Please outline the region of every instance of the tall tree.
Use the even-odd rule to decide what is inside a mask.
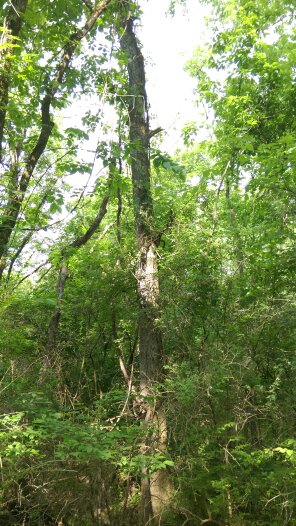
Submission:
[[[139,337],[140,372],[140,385],[145,415],[144,420],[146,426],[150,426],[154,429],[152,437],[143,445],[143,453],[150,455],[156,450],[164,451],[166,447],[167,434],[166,425],[166,419],[156,395],[157,385],[163,378],[163,360],[162,337],[161,331],[158,325],[159,313],[159,284],[153,206],[151,191],[150,157],[149,152],[151,132],[149,126],[148,106],[146,89],[144,60],[139,43],[135,34],[133,17],[129,17],[124,23],[120,37],[121,48],[127,58],[127,65],[129,80],[129,128],[133,193],[133,202],[137,251],[137,266],[136,275],[139,304],[139,319],[138,323]],[[149,475],[144,469],[142,481],[142,524],[158,518],[167,502],[170,485],[168,475],[164,469]]]

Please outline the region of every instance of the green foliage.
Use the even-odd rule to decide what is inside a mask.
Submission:
[[[171,503],[171,515],[162,524],[225,524],[241,526],[296,525],[295,380],[296,305],[295,300],[295,24],[292,18],[293,4],[282,0],[250,2],[213,1],[212,40],[203,50],[199,49],[186,68],[196,81],[196,100],[206,108],[212,134],[199,133],[199,123],[189,122],[183,129],[184,150],[173,157],[159,147],[150,149],[154,220],[151,228],[157,248],[160,289],[160,307],[156,325],[162,332],[165,359],[163,381],[155,387],[155,397],[141,397],[139,382],[137,267],[130,171],[132,149],[126,126],[126,57],[114,50],[114,33],[122,15],[115,6],[98,21],[86,47],[82,46],[54,104],[53,117],[57,124],[23,201],[22,211],[6,255],[8,263],[24,243],[24,250],[11,272],[3,275],[0,303],[0,387],[1,403],[0,444],[1,492],[0,523],[39,526],[60,521],[67,526],[102,524],[136,525],[142,479],[162,470],[170,473],[176,490]],[[87,2],[41,2],[29,1],[21,37],[11,45],[11,77],[5,134],[4,165],[12,154],[17,157],[14,169],[20,170],[41,129],[40,103],[59,60],[59,51],[88,14]],[[147,405],[159,407],[161,401],[169,432],[167,451],[154,448],[156,425],[142,425]],[[77,249],[70,245],[87,231],[107,194],[111,197],[103,223],[86,244]],[[59,127],[60,112],[73,102],[85,100],[85,113],[80,122]],[[120,115],[115,130],[104,120],[103,112],[82,97],[95,93]],[[4,206],[9,196],[15,171],[11,168],[1,182]],[[61,262],[69,267],[64,293],[55,287]],[[93,183],[74,190],[64,177],[71,175]],[[99,123],[101,140],[84,159],[79,150],[88,150]],[[49,328],[57,318],[59,328],[53,349],[48,343]],[[29,278],[21,281],[43,258],[50,262]]]

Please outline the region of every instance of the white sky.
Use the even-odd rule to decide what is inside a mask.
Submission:
[[[174,17],[166,15],[171,0],[141,0],[143,12],[142,23],[142,30],[138,33],[143,46],[143,51],[146,61],[147,93],[151,108],[151,115],[156,117],[153,123],[155,127],[160,126],[167,131],[163,147],[173,154],[177,146],[181,146],[180,133],[185,122],[198,120],[198,111],[194,101],[193,90],[196,86],[196,80],[192,79],[184,70],[185,62],[192,57],[196,47],[205,41],[206,31],[205,17],[209,15],[209,6],[200,6],[198,0],[187,0],[186,11],[180,6],[176,8],[176,12]]]

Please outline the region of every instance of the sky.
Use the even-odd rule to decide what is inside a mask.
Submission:
[[[139,0],[143,12],[140,25],[137,29],[137,34],[142,45],[142,50],[145,60],[146,77],[147,81],[146,87],[150,108],[150,122],[152,129],[161,126],[164,130],[162,148],[173,155],[176,148],[182,146],[181,131],[185,123],[191,121],[197,121],[199,114],[193,91],[196,86],[196,80],[191,78],[184,70],[186,62],[193,57],[196,47],[204,43],[208,34],[205,18],[209,13],[209,6],[201,6],[197,0],[186,0],[186,7],[176,6],[175,15],[171,16],[168,11],[171,0]],[[76,101],[68,114],[63,116],[66,126],[77,126],[77,120],[85,111],[85,99],[80,101]],[[93,106],[99,106],[102,104],[97,100],[93,100]],[[113,119],[111,111],[110,116],[111,125]],[[108,115],[107,108],[104,112]]]
[[[207,34],[205,18],[209,13],[209,6],[200,6],[198,0],[187,0],[186,13],[183,7],[177,6],[174,18],[167,14],[170,0],[142,0],[141,5],[143,10],[142,27],[138,34],[143,46],[143,51],[146,61],[147,92],[150,105],[151,116],[155,115],[154,127],[160,126],[166,130],[163,147],[173,154],[176,148],[181,146],[180,132],[184,124],[189,121],[198,120],[198,110],[194,101],[193,91],[196,86],[196,81],[190,77],[184,70],[185,62],[192,57],[196,47],[204,42]]]

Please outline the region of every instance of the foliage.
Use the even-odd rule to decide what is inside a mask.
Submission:
[[[1,417],[0,428],[1,524],[55,525],[137,525],[142,480],[163,472],[170,473],[174,486],[168,515],[159,518],[164,526],[178,524],[256,526],[296,525],[295,492],[296,457],[295,448],[295,189],[295,25],[292,2],[283,0],[248,2],[212,1],[211,41],[191,59],[185,68],[196,81],[196,102],[207,111],[208,129],[199,134],[199,124],[190,122],[183,130],[184,149],[171,156],[152,138],[150,147],[153,223],[148,228],[157,251],[161,300],[155,324],[162,334],[165,359],[162,381],[155,384],[152,398],[142,396],[139,386],[138,320],[140,308],[136,286],[138,262],[134,231],[133,188],[130,174],[134,145],[128,138],[126,57],[119,49],[117,34],[127,7],[138,17],[138,7],[114,2],[98,20],[86,43],[81,42],[52,103],[53,131],[23,196],[20,211],[7,247],[0,292],[0,371]],[[4,132],[1,190],[3,211],[18,198],[13,185],[40,133],[42,117],[40,105],[70,37],[87,20],[90,2],[43,2],[29,1],[20,34],[1,53],[10,49],[9,89]],[[155,451],[156,424],[144,422],[145,411],[154,404],[167,416],[168,449]],[[87,232],[107,195],[109,200],[106,214],[87,242],[76,247],[74,242]],[[80,122],[63,124],[63,112],[79,103],[86,107]],[[63,290],[56,285],[61,265],[67,265],[67,277]],[[55,346],[48,345],[50,328],[58,319]],[[1,11],[7,17],[8,2]]]

